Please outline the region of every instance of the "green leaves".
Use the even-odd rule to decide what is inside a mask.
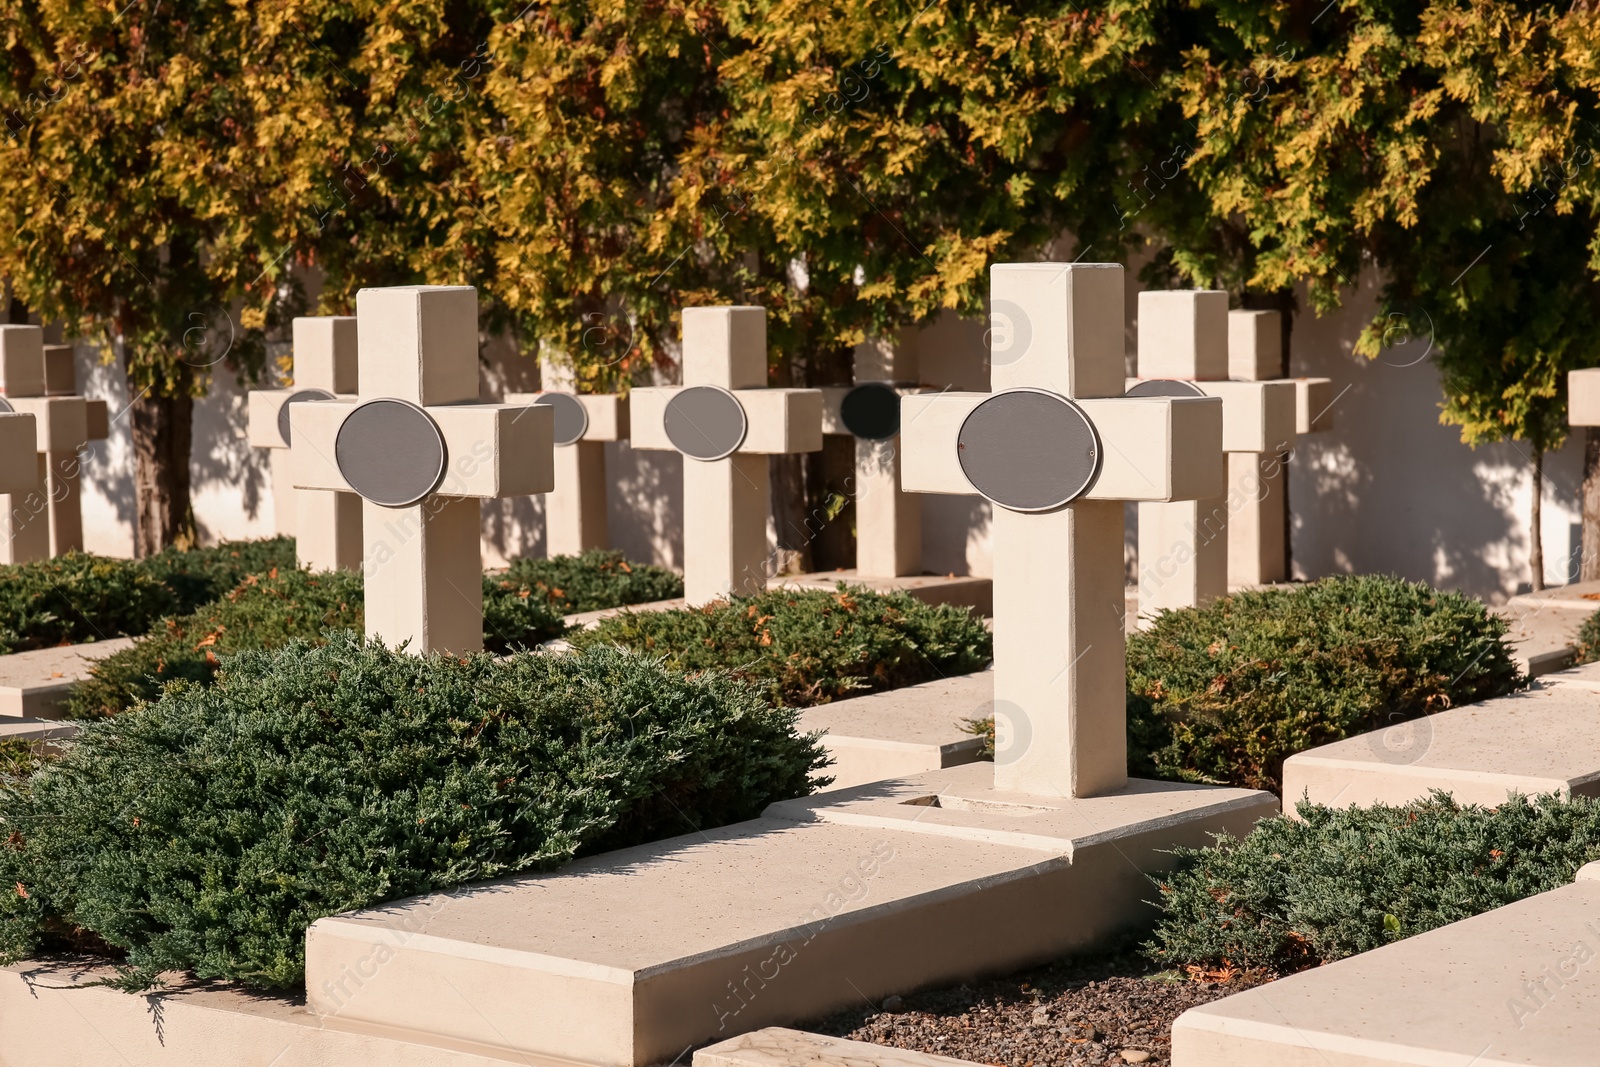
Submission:
[[[1600,856],[1600,803],[1589,797],[1513,797],[1495,809],[1460,804],[1437,792],[1428,799],[1403,805],[1337,810],[1301,802],[1298,821],[1280,817],[1259,823],[1243,841],[1222,837],[1210,848],[1179,850],[1181,867],[1163,882],[1157,905],[1163,913],[1147,952],[1162,963],[1202,972],[1225,971],[1282,974],[1363,952],[1570,883],[1579,866]]]
[[[615,644],[644,654],[662,656],[670,667],[691,672],[725,670],[752,682],[776,704],[799,708],[876,690],[890,689],[983,669],[992,656],[992,637],[979,619],[964,608],[928,605],[902,592],[878,593],[841,583],[836,590],[772,590],[758,596],[717,602],[701,608],[659,612],[623,613],[602,621],[597,628],[569,635],[574,647],[592,648]]]

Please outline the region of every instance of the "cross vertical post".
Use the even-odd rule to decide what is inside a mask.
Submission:
[[[819,390],[767,388],[766,309],[750,305],[683,308],[682,347],[682,387],[636,388],[630,396],[632,443],[636,449],[674,450],[684,454],[684,507],[685,597],[692,606],[724,598],[757,594],[766,588],[768,555],[766,529],[770,504],[768,455],[819,451],[822,446],[822,395]]]
[[[546,556],[573,555],[609,546],[605,443],[628,439],[629,398],[616,394],[582,394],[573,368],[545,355],[540,356],[540,392],[505,394],[506,403],[547,405],[552,408],[555,421],[554,490],[545,496]]]
[[[1139,295],[1138,381],[1129,388],[1128,395],[1209,395],[1223,399],[1225,453],[1257,455],[1290,450],[1294,442],[1295,390],[1291,383],[1229,381],[1228,294],[1211,290],[1142,291]],[[1228,593],[1229,529],[1233,513],[1244,506],[1243,498],[1228,495],[1225,485],[1213,498],[1178,502],[1144,502],[1139,505],[1139,614],[1146,626],[1160,611],[1202,606]],[[1225,480],[1229,460],[1223,459],[1221,477]]]
[[[420,286],[360,290],[357,300],[360,397],[291,405],[293,482],[297,488],[354,492],[361,496],[366,634],[391,646],[407,643],[410,651],[465,653],[483,648],[480,498],[542,494],[552,487],[553,416],[547,407],[478,403],[477,293],[472,287]]]
[[[1123,398],[1123,271],[1117,264],[1000,264],[991,268],[991,393],[914,394],[902,400],[903,488],[910,492],[977,493],[994,503],[995,788],[1034,795],[1082,797],[1116,791],[1127,782],[1122,501],[1170,500],[1217,494],[1221,488],[1221,404],[1208,397]]]
[[[290,389],[252,390],[248,397],[251,446],[269,450],[276,533],[295,537],[298,563],[313,570],[354,569],[362,564],[362,505],[355,493],[299,489],[293,486],[291,407],[301,403],[353,398],[359,387],[357,318],[346,316],[297,317],[292,323],[294,384]]]
[[[1289,580],[1288,540],[1287,457],[1282,451],[1260,454],[1229,452],[1229,501],[1240,500],[1229,519],[1228,574],[1231,585],[1261,585]],[[1229,312],[1229,377],[1239,381],[1291,381],[1296,391],[1296,438],[1332,429],[1333,390],[1330,378],[1286,378],[1280,312],[1273,310],[1234,310]]]
[[[46,491],[49,515],[50,556],[54,557],[72,551],[82,551],[84,546],[81,493],[82,456],[79,449],[59,448],[46,453]],[[43,346],[45,364],[45,396],[50,397],[76,397],[75,344],[52,345],[47,344]],[[85,398],[85,443],[105,440],[109,435],[109,412],[106,400]]]
[[[917,330],[907,327],[891,338],[875,338],[858,346],[854,354],[853,387],[823,387],[823,434],[852,436],[855,450],[854,485],[850,494],[855,506],[856,546],[856,575],[863,577],[895,577],[922,573],[921,505],[919,497],[900,490],[899,402],[902,396],[926,390],[918,382]]]

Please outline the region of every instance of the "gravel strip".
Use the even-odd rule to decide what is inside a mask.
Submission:
[[[1125,951],[1114,955],[1064,961],[1009,976],[887,998],[881,1006],[848,1011],[799,1027],[814,1032],[1007,1067],[1062,1067],[1066,1065],[1135,1063],[1157,1067],[1170,1064],[1171,1024],[1182,1011],[1250,987],[1253,981],[1198,982],[1157,971],[1137,953]]]

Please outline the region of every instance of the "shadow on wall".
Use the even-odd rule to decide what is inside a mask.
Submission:
[[[201,543],[212,544],[221,540],[268,537],[274,533],[274,508],[268,486],[270,458],[266,449],[251,448],[248,437],[248,389],[225,364],[213,367],[208,395],[195,403],[190,467],[197,529]]]
[[[133,552],[133,528],[135,520],[135,501],[129,403],[126,378],[120,365],[102,362],[99,352],[92,346],[80,341],[75,346],[75,364],[79,393],[90,398],[106,399],[110,413],[109,436],[105,441],[90,442],[83,462],[81,488],[86,550],[109,556],[130,557]]]
[[[1334,430],[1302,439],[1288,467],[1295,577],[1384,572],[1498,601],[1528,586],[1528,518],[1531,499],[1531,454],[1523,442],[1511,442],[1472,449],[1460,442],[1458,428],[1439,424],[1440,384],[1423,313],[1417,314],[1422,327],[1396,331],[1396,341],[1375,361],[1353,354],[1355,336],[1376,305],[1376,283],[1367,278],[1344,312],[1322,320],[1303,312],[1295,322],[1291,368],[1293,374],[1327,376],[1335,382]],[[1545,457],[1543,541],[1547,552],[1546,581],[1563,582],[1570,569],[1567,555],[1581,469],[1581,441],[1569,441],[1566,447]]]

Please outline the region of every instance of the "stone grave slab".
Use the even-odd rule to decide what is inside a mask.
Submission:
[[[800,714],[800,732],[825,731],[824,744],[835,763],[823,772],[834,779],[833,790],[892,778],[976,762],[982,759],[983,739],[962,729],[962,719],[980,719],[992,714],[994,680],[991,670],[881,692],[866,694],[806,709]]]
[[[47,719],[60,718],[61,706],[73,685],[89,676],[94,663],[132,646],[134,638],[116,638],[103,641],[41,649],[0,656],[0,717],[24,717]]]
[[[966,1060],[778,1027],[771,1027],[741,1035],[696,1051],[693,1060],[694,1067],[955,1067],[973,1063]]]
[[[1529,609],[1553,609],[1580,613],[1585,617],[1600,610],[1600,581],[1587,581],[1549,588],[1536,592],[1519,594],[1507,600],[1507,608]]]
[[[1600,662],[1595,662],[1548,673],[1539,678],[1538,684],[1542,686],[1569,686],[1586,690],[1600,692]]]
[[[78,733],[79,728],[76,724],[52,720],[17,717],[0,718],[0,740],[33,742],[37,747],[51,742],[70,739]]]
[[[967,607],[983,617],[993,614],[993,579],[981,577],[950,575],[906,575],[891,577],[864,575],[852,568],[837,571],[812,573],[793,576],[781,576],[770,581],[773,586],[803,589],[833,589],[840,580],[883,593],[895,591],[905,592],[926,603]]]
[[[1600,983],[1594,975],[1600,943],[1600,882],[1581,876],[1575,883],[1372,951],[1294,975],[1187,1011],[1173,1024],[1173,1066],[1178,1067],[1480,1067],[1515,1064],[1524,1067],[1593,1067],[1600,1048]]]
[[[528,1056],[508,1060],[494,1051],[457,1043],[414,1043],[389,1035],[371,1033],[311,1014],[303,1004],[286,997],[248,994],[227,986],[189,982],[177,975],[165,990],[136,997],[93,983],[115,977],[112,967],[32,962],[0,969],[0,1059],[9,1067],[117,1066],[122,1067],[216,1067],[220,1064],[248,1064],[263,1067],[350,1067],[381,1064],[387,1067],[504,1067],[508,1062],[537,1067],[573,1067]]]
[[[987,763],[969,765],[771,806],[761,819],[583,859],[551,874],[507,880],[322,920],[308,934],[308,985],[311,1010],[347,1022],[493,1044],[510,1051],[629,1067],[671,1060],[688,1046],[916,987],[1036,963],[1086,946],[1149,918],[1147,873],[1162,868],[1173,845],[1205,843],[1209,830],[1242,833],[1273,810],[1272,798],[1256,792],[1133,781],[1111,795],[1074,799],[996,792]]]
[[[1425,796],[1431,788],[1445,790],[1461,801],[1493,806],[1503,802],[1509,792],[1600,795],[1600,693],[1579,685],[1556,685],[1540,687],[1420,718],[1296,754],[1284,762],[1284,811],[1288,815],[1303,794],[1318,804],[1340,807],[1403,803]]]

